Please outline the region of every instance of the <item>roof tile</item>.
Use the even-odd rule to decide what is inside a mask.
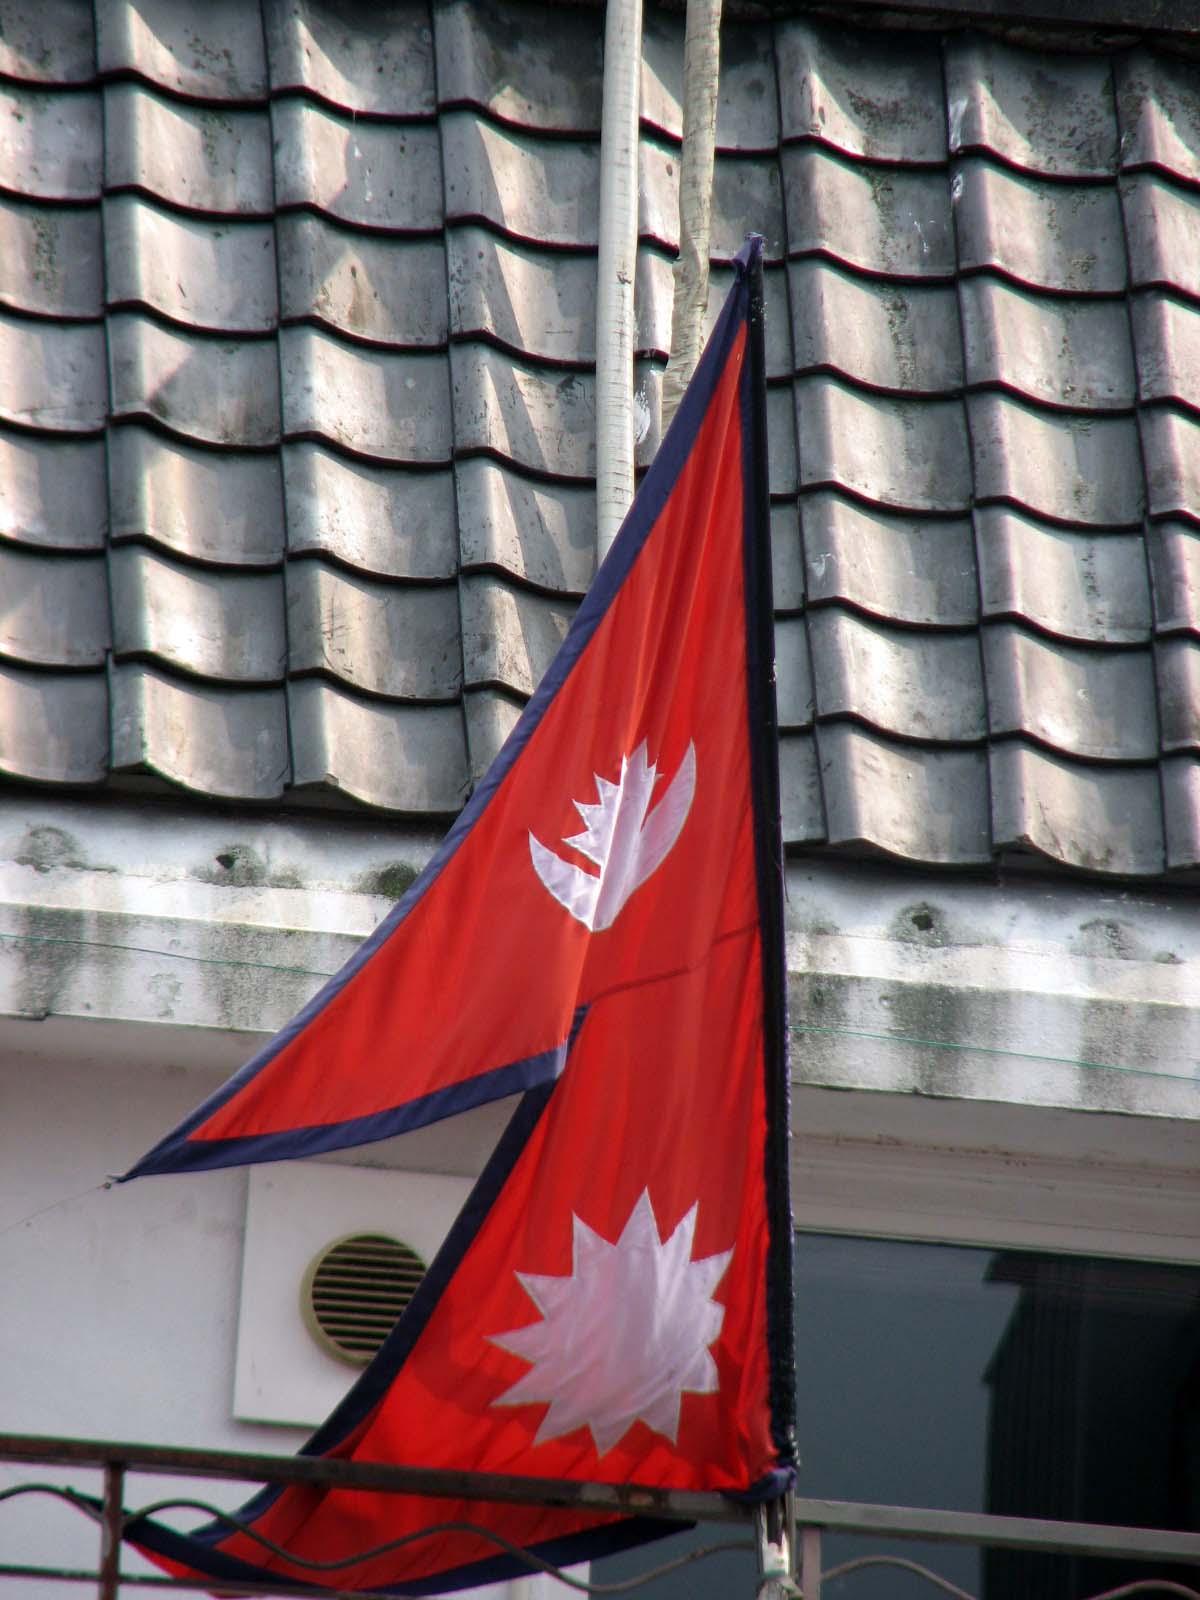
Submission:
[[[863,507],[830,491],[805,494],[801,504],[809,597],[812,603],[841,600],[885,620],[930,627],[965,627],[978,621],[977,577],[971,525],[967,517],[923,519],[888,514]]]
[[[99,317],[102,307],[103,283],[102,242],[99,207],[63,208],[0,199],[0,305],[16,311],[67,319]]]
[[[865,271],[912,279],[952,278],[955,268],[955,248],[950,209],[950,194],[944,173],[855,166],[813,146],[796,146],[783,149],[781,162],[789,254],[793,256],[818,253]]]
[[[742,247],[750,218],[755,231],[763,235],[765,259],[769,262],[782,260],[787,250],[780,173],[776,159],[726,154],[717,156],[713,176],[710,253],[712,260],[731,263]],[[639,234],[673,253],[677,250],[679,233],[678,196],[680,157],[678,149],[643,136],[639,150]]]
[[[944,163],[947,145],[940,52],[935,41],[909,36],[892,38],[887,51],[864,51],[860,35],[796,19],[780,22],[777,35],[783,140],[814,139],[850,156],[907,165]]]
[[[1184,869],[1200,866],[1200,760],[1187,754],[1163,760],[1161,767],[1166,861],[1167,868]]]
[[[1138,418],[1145,465],[1147,511],[1153,518],[1183,514],[1200,520],[1200,423],[1191,415],[1163,405],[1142,409]]]
[[[233,334],[273,332],[279,317],[274,231],[268,223],[201,220],[172,214],[132,194],[109,198],[104,205],[105,281],[109,306],[138,305],[194,329]]]
[[[279,435],[279,363],[274,339],[233,341],[169,330],[141,315],[119,312],[107,320],[112,417],[151,420],[197,443],[238,447],[262,447],[277,443]]]
[[[265,0],[263,9],[271,91],[304,90],[341,109],[368,115],[413,118],[433,115],[436,105],[433,39],[429,6],[425,0],[379,0],[348,12],[308,0]]]
[[[530,696],[564,638],[576,605],[520,590],[505,581],[487,574],[465,577],[460,586],[462,614],[462,647],[465,681],[470,688],[500,687],[522,697]]]
[[[978,865],[990,860],[988,817],[987,757],[981,748],[930,750],[911,744],[900,744],[849,724],[820,726],[817,737],[830,844],[867,845],[908,860],[931,864]]]
[[[1012,740],[995,743],[990,752],[994,845],[1033,851],[1065,866],[1092,873],[1150,875],[1164,870],[1162,811],[1157,773],[1155,768],[1109,768],[1081,765]]]
[[[952,151],[982,150],[1031,173],[1060,177],[1104,177],[1116,171],[1118,137],[1109,63],[1105,56],[1053,54],[1015,48],[983,35],[951,35],[946,47],[946,87]]]
[[[270,123],[266,111],[192,106],[169,101],[138,85],[118,82],[107,85],[104,94],[104,137],[101,145],[97,128],[95,151],[103,150],[106,191],[135,187],[177,208],[234,216],[269,216],[274,206]]]
[[[1200,181],[1200,104],[1194,74],[1188,63],[1141,48],[1115,56],[1113,64],[1121,129],[1121,163],[1125,170],[1154,166],[1187,181]]]
[[[287,630],[289,665],[293,673],[322,672],[369,693],[405,700],[455,699],[462,689],[462,657],[459,633],[458,596],[455,586],[418,587],[378,581],[323,565],[319,560],[294,560],[287,567]]]
[[[460,451],[497,450],[516,465],[554,476],[585,478],[594,473],[595,383],[591,374],[548,372],[522,364],[484,344],[460,344],[451,347],[450,366],[453,392],[455,444]]]
[[[1200,295],[1200,266],[1195,249],[1196,232],[1200,224],[1200,193],[1185,191],[1149,173],[1123,181],[1120,188],[1129,259],[1130,283],[1135,287],[1158,286],[1184,294]]]
[[[1078,294],[1118,293],[1126,286],[1126,260],[1121,211],[1115,186],[1069,184],[1041,181],[1002,170],[982,160],[968,158],[958,165],[952,186],[960,268],[968,271],[992,267],[1025,287]]]
[[[58,673],[36,672],[0,663],[0,773],[28,780],[68,786],[100,784],[108,774],[108,693],[104,673]]]
[[[524,129],[599,136],[601,119],[603,34],[588,17],[566,14],[547,27],[545,13],[537,6],[493,0],[451,0],[438,6],[436,28],[438,92],[443,106],[471,105]]]
[[[1154,624],[1158,632],[1189,631],[1200,635],[1200,530],[1177,521],[1150,525],[1146,531],[1146,545],[1148,553],[1153,596]]]
[[[276,800],[286,785],[407,815],[450,815],[510,729],[594,570],[594,291],[602,12],[519,0],[387,0],[368,14],[318,0],[220,0],[201,17],[181,0],[101,0],[102,84],[91,68],[90,13],[49,1],[5,25],[0,160],[0,380],[0,563],[21,603],[0,622],[0,767],[11,774],[73,785],[148,770],[211,799]],[[1163,871],[1155,711],[1161,698],[1169,866],[1200,865],[1197,763],[1200,485],[1193,350],[1198,99],[1192,62],[1003,45],[980,36],[794,20],[724,29],[710,325],[748,223],[768,234],[768,410],[784,819],[788,840],[854,847],[933,864],[978,865],[1015,848],[1075,871]],[[682,18],[652,9],[647,16],[636,381],[639,468],[654,455],[671,312]],[[117,615],[111,756],[101,656],[108,599]],[[1110,65],[1117,70],[1125,177],[1117,184]],[[1127,242],[1137,291],[1132,332],[1123,300]],[[1154,568],[1157,686],[1144,555]],[[994,727],[986,728],[979,597]]]
[[[50,321],[18,319],[0,314],[0,420],[13,425],[55,432],[87,433],[104,428],[108,397],[105,370],[104,330],[100,324],[63,324]]]
[[[869,396],[825,377],[800,379],[795,388],[798,433],[805,444],[800,465],[803,484],[842,487],[885,508],[958,513],[970,505],[971,483],[965,421],[961,404],[956,401],[913,401]]]
[[[937,395],[958,392],[963,382],[962,345],[955,292],[951,286],[918,286],[863,279],[816,259],[790,262],[788,272],[791,298],[795,311],[795,356],[797,372],[823,368],[871,387],[911,395]]]
[[[1186,638],[1172,638],[1156,643],[1154,654],[1158,690],[1162,748],[1170,753],[1185,750],[1200,752],[1200,642]]]
[[[466,112],[444,114],[439,123],[444,171],[446,221],[484,221],[519,240],[566,246],[595,246],[598,209],[599,146],[593,142],[539,139],[490,125],[477,116]]]
[[[464,568],[494,567],[546,590],[580,596],[590,582],[595,570],[595,499],[593,487],[546,486],[525,478],[497,462],[483,457],[460,461],[455,470],[457,489],[462,564]]]
[[[781,729],[811,727],[815,712],[812,669],[810,657],[808,629],[802,616],[777,620],[775,631],[775,668],[778,723]]]
[[[314,320],[350,338],[403,348],[440,347],[446,342],[448,332],[446,294],[446,248],[440,239],[402,240],[343,229],[312,213],[297,212],[280,215],[276,226],[283,320]]]
[[[990,732],[993,736],[1020,733],[1063,754],[1094,760],[1148,760],[1158,754],[1154,669],[1150,651],[1095,651],[1042,639],[1010,624],[992,624],[982,630]]]
[[[442,220],[441,159],[437,127],[422,124],[396,125],[357,121],[295,97],[272,102],[271,125],[275,148],[275,200],[280,207],[310,206],[342,222],[365,228],[426,232],[440,229]]]
[[[803,607],[805,599],[804,565],[797,504],[790,503],[775,503],[770,509],[770,529],[772,553],[772,580],[774,608],[777,614],[797,611]]]
[[[462,709],[458,706],[400,706],[360,698],[318,678],[305,678],[288,684],[289,719],[292,735],[295,784],[339,791],[371,806],[408,814],[454,814],[466,800],[469,784]]]
[[[43,548],[80,551],[102,549],[108,529],[108,510],[105,479],[104,445],[102,441],[12,435],[0,430],[0,480],[5,490],[0,496],[0,538]]]
[[[891,736],[940,743],[967,743],[982,739],[987,731],[979,650],[974,634],[944,634],[892,628],[834,608],[813,609],[808,618],[818,713],[822,720],[850,715]]]
[[[984,275],[963,280],[960,287],[967,381],[970,386],[999,385],[1041,404],[1091,410],[1129,409],[1133,404],[1135,383],[1128,314],[1123,301],[1078,299],[1031,294]]]
[[[275,455],[242,455],[198,449],[135,425],[110,428],[108,435],[108,485],[111,504],[113,542],[143,538],[191,560],[240,567],[260,567],[278,564],[283,554],[283,507],[279,462]],[[103,461],[100,457],[99,504],[103,504]]]
[[[98,555],[81,557],[39,553],[0,544],[0,657],[31,666],[83,668],[103,665],[109,642],[108,601],[103,558]]]
[[[91,83],[96,70],[95,35],[92,8],[72,0],[41,0],[37,7],[20,4],[5,7],[3,33],[0,37],[0,75],[27,82],[58,86]]]
[[[460,226],[446,230],[446,272],[449,288],[450,326],[455,338],[484,337],[497,341],[515,353],[553,362],[592,363],[595,358],[595,258],[588,256],[555,256],[506,240],[479,226]],[[654,279],[647,263],[658,261],[644,252],[639,255],[639,289]],[[640,325],[649,316],[644,295],[638,307]],[[670,320],[669,267],[665,317]],[[645,337],[639,337],[639,348],[647,348]]]
[[[95,0],[98,67],[101,73],[132,72],[171,92],[202,99],[244,100],[264,97],[267,85],[262,23],[257,7],[246,6],[241,0],[206,0],[204,7],[180,6],[172,0]]]
[[[779,141],[779,117],[775,62],[770,35],[766,30],[727,29],[722,33],[716,128],[717,149],[732,151],[774,151]],[[648,8],[644,16],[641,122],[679,140],[682,136],[682,71],[684,30],[682,19],[655,8]]]
[[[427,465],[448,462],[452,447],[446,354],[399,354],[349,345],[313,328],[296,326],[282,329],[279,337],[284,433],[290,437],[317,435],[335,445],[376,458],[380,462]]]
[[[210,797],[253,800],[278,799],[290,779],[283,689],[230,689],[179,680],[147,665],[131,663],[111,665],[112,766],[116,772],[155,773],[178,785]]]
[[[230,683],[264,684],[283,679],[285,649],[282,584],[277,574],[217,572],[180,563],[151,549],[129,543],[111,550],[109,570],[114,621],[113,650],[117,659],[147,655],[182,673]]]
[[[350,460],[309,441],[286,445],[283,452],[283,477],[287,507],[288,547],[291,554],[320,554],[378,577],[429,580],[453,578],[457,565],[454,482],[451,472],[414,471]]]
[[[968,398],[977,499],[1006,499],[1033,513],[1065,522],[1112,527],[1136,525],[1142,516],[1142,478],[1136,427],[1132,419],[1048,413],[1028,407],[999,394],[981,393]]]
[[[102,153],[100,96],[92,90],[53,91],[0,83],[0,191],[27,198],[66,201],[95,200],[99,197]]]
[[[463,708],[469,757],[470,780],[474,784],[484,775],[518,720],[523,703],[496,689],[485,688],[468,692],[464,695]]]
[[[1196,307],[1157,292],[1152,292],[1132,298],[1131,313],[1137,359],[1139,396],[1143,401],[1174,400],[1200,410],[1200,318]]]
[[[1150,635],[1150,604],[1144,543],[1141,534],[1104,533],[1097,536],[1055,528],[999,505],[975,511],[982,610],[984,617],[1013,616],[1062,639],[1099,644],[1145,642]]]
[[[784,732],[780,735],[779,758],[781,828],[785,844],[792,845],[825,841],[826,835],[822,790],[815,739],[811,734]]]
[[[767,390],[767,435],[768,475],[771,494],[777,496],[794,496],[798,487],[798,469],[795,400],[790,387],[778,386]],[[656,426],[660,408],[656,402],[652,410],[652,418]],[[661,374],[656,371],[650,375],[661,385]],[[646,456],[639,450],[639,461],[645,463]],[[650,441],[656,447],[657,439]]]

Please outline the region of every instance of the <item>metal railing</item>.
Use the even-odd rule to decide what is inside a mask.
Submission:
[[[615,1485],[420,1469],[327,1459],[23,1435],[0,1435],[0,1463],[97,1471],[103,1476],[100,1496],[87,1496],[75,1488],[33,1480],[0,1491],[0,1520],[7,1503],[32,1493],[58,1497],[99,1525],[99,1564],[88,1569],[0,1561],[0,1578],[46,1579],[95,1584],[98,1600],[116,1600],[125,1587],[207,1592],[211,1594],[361,1600],[361,1593],[319,1585],[175,1578],[122,1571],[121,1552],[124,1527],[147,1509],[128,1511],[124,1502],[129,1472],[264,1484],[303,1484],[492,1503],[533,1504],[679,1521],[730,1524],[747,1536],[753,1531],[754,1511],[716,1494],[665,1490],[641,1485]],[[833,1533],[1200,1568],[1200,1534],[1184,1532],[798,1498],[792,1504],[798,1561],[797,1584],[783,1584],[806,1600],[821,1600],[823,1586],[854,1571],[880,1566],[904,1569],[927,1579],[936,1590],[967,1600],[976,1598],[920,1563],[898,1555],[867,1555],[823,1569],[823,1535]],[[724,1550],[754,1548],[754,1539],[745,1536],[708,1545],[620,1584],[586,1583],[527,1553],[514,1551],[534,1571],[548,1571],[581,1591],[599,1595],[629,1592],[673,1569]],[[1163,1576],[1123,1583],[1088,1600],[1120,1600],[1126,1596],[1158,1594],[1200,1600],[1200,1589]],[[179,1503],[228,1520],[229,1514],[196,1498]],[[513,1549],[490,1530],[476,1529],[500,1548]]]

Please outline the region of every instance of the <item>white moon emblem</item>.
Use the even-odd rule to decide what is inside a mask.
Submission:
[[[658,777],[657,767],[647,760],[645,740],[628,756],[622,758],[620,777],[616,783],[595,774],[597,802],[573,802],[585,825],[583,831],[562,840],[596,864],[598,872],[594,874],[560,857],[529,832],[532,864],[546,890],[575,918],[593,932],[610,928],[631,896],[658,869],[674,846],[690,811],[695,792],[696,762],[694,745],[690,741],[679,768],[657,805],[650,811],[650,802]]]

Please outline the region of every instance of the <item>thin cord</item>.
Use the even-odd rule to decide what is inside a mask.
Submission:
[[[196,1510],[246,1537],[294,1567],[315,1572],[333,1572],[380,1557],[422,1540],[448,1533],[465,1533],[484,1539],[537,1572],[544,1572],[582,1593],[599,1596],[625,1594],[674,1571],[720,1553],[754,1549],[754,1542],[745,1538],[698,1547],[633,1578],[603,1585],[584,1581],[488,1529],[463,1521],[438,1523],[349,1556],[328,1561],[315,1560],[295,1555],[227,1512],[199,1499],[175,1498],[155,1502],[122,1515],[121,1537],[137,1543],[136,1523],[166,1510]],[[69,1488],[38,1482],[0,1491],[0,1503],[25,1495],[40,1494],[59,1499],[98,1522],[103,1514],[95,1501]]]
[[[0,1239],[20,1228],[49,1213],[95,1194],[112,1188],[114,1180],[108,1179],[73,1195],[68,1195],[44,1205],[0,1229]]]
[[[908,1559],[883,1555],[856,1558],[829,1569],[821,1574],[821,1583],[849,1575],[855,1571],[874,1566],[887,1566],[909,1571],[926,1580],[959,1600],[975,1600],[975,1597],[921,1564]],[[1183,1600],[1200,1600],[1200,1593],[1184,1585],[1166,1579],[1144,1579],[1132,1582],[1090,1597],[1089,1600],[1124,1600],[1128,1597],[1143,1594],[1165,1594],[1179,1597]]]
[[[63,946],[83,947],[149,955],[161,958],[202,964],[254,969],[322,978],[336,976],[332,972],[260,961],[198,955],[190,952],[165,950],[160,948],[133,946],[108,941],[74,937],[44,935],[32,933],[16,933],[0,930],[0,939]]]
[[[897,1033],[805,1024],[792,1024],[789,1031],[794,1034],[820,1034],[916,1045],[927,1048],[966,1053],[991,1055],[1135,1075],[1167,1079],[1179,1083],[1194,1083],[1193,1079],[1174,1073],[1160,1072],[1148,1069],[1001,1047],[931,1039]]]
[[[921,1564],[906,1558],[883,1555],[861,1557],[847,1561],[822,1573],[821,1578],[822,1583],[845,1576],[855,1571],[874,1566],[884,1566],[897,1568],[911,1572],[927,1580],[958,1600],[977,1600],[974,1596],[950,1582]]]
[[[448,1533],[466,1533],[481,1538],[535,1570],[548,1574],[582,1593],[604,1596],[626,1594],[647,1582],[712,1555],[732,1550],[753,1550],[753,1541],[746,1539],[724,1541],[692,1550],[643,1575],[611,1584],[593,1584],[577,1578],[490,1530],[466,1521],[436,1523],[350,1556],[324,1561],[296,1556],[235,1516],[202,1501],[182,1498],[155,1502],[123,1516],[123,1537],[137,1540],[136,1530],[131,1527],[138,1521],[171,1510],[200,1510],[297,1568],[320,1572],[333,1572],[376,1559],[422,1540]]]
[[[793,1035],[809,1034],[871,1040],[974,1055],[987,1055],[1167,1080],[1180,1085],[1194,1082],[1181,1073],[1162,1072],[1151,1069],[1002,1047],[934,1039],[897,1033],[823,1025],[794,1023],[788,1030]],[[111,941],[0,931],[0,940],[80,947],[152,956],[163,959],[215,966],[255,970],[315,978],[324,980],[336,976],[334,972],[266,961],[196,955],[190,952],[122,944]]]

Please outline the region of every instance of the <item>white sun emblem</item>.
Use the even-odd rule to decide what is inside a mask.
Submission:
[[[518,1279],[545,1319],[491,1338],[492,1343],[530,1363],[532,1367],[494,1403],[502,1406],[549,1403],[534,1440],[538,1444],[588,1426],[600,1456],[613,1448],[638,1419],[673,1443],[677,1440],[682,1395],[717,1393],[720,1379],[710,1348],[720,1334],[725,1308],[711,1298],[731,1259],[732,1249],[694,1262],[691,1258],[698,1208],[694,1205],[667,1240],[661,1240],[648,1192],[643,1191],[615,1244],[573,1217],[573,1268],[568,1277],[517,1273]]]

